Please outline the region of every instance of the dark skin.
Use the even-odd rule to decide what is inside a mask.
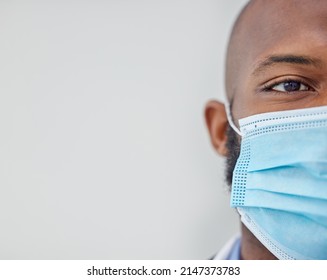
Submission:
[[[238,18],[232,33],[228,47],[226,63],[226,93],[231,106],[231,110],[234,122],[238,127],[238,120],[251,115],[267,112],[297,109],[327,105],[327,1],[323,0],[252,0]],[[205,115],[207,125],[213,147],[221,155],[227,157],[229,153],[227,146],[229,140],[226,132],[228,125],[225,109],[223,104],[217,101],[209,101],[206,106]],[[245,226],[242,226],[242,236],[241,257],[246,260],[271,259],[276,259]],[[241,138],[237,136],[240,142]]]

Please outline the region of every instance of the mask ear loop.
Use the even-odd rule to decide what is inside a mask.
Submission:
[[[237,128],[233,121],[231,113],[230,106],[229,102],[225,102],[224,104],[228,122],[229,124],[232,128],[238,135],[242,136],[242,135],[241,131]]]

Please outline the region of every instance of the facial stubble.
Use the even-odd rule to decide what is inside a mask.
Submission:
[[[227,140],[226,145],[227,151],[226,164],[225,175],[225,179],[229,187],[229,190],[231,190],[233,176],[233,172],[238,158],[240,154],[240,150],[241,144],[240,146],[240,141],[236,132],[232,129],[230,125],[228,125],[226,132]]]

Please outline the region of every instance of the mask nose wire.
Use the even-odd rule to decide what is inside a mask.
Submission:
[[[233,121],[230,108],[230,104],[228,101],[224,103],[226,112],[227,118],[229,124],[232,128],[238,135],[242,136],[242,133],[241,132],[237,127]]]

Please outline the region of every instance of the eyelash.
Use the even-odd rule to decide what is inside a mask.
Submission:
[[[285,83],[292,82],[297,82],[309,88],[308,91],[312,91],[313,90],[311,86],[309,86],[306,82],[299,78],[288,78],[286,79],[271,83],[266,83],[268,84],[263,85],[263,91],[266,92],[274,92],[277,94],[291,94],[295,92],[300,92],[298,91],[282,91],[274,90],[273,88],[278,85]],[[306,91],[302,90],[300,91],[304,92]]]

